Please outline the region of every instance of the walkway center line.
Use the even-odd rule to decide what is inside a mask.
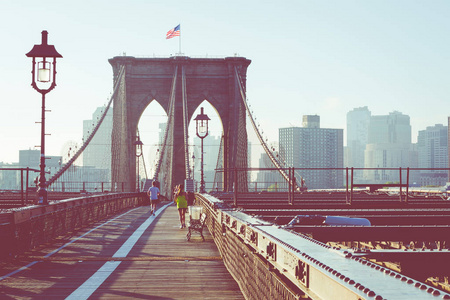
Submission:
[[[119,265],[122,261],[108,261],[89,278],[79,287],[65,299],[74,300],[88,299],[115,270]],[[112,257],[126,257],[136,243],[145,231],[152,223],[160,213],[173,203],[169,203],[162,207],[157,211],[155,216],[150,216],[145,222],[141,224],[125,242],[116,252]]]

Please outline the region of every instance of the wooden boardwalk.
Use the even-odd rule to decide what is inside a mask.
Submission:
[[[202,242],[200,235],[194,233],[190,242],[186,241],[187,229],[180,229],[176,207],[171,205],[154,217],[150,216],[149,207],[141,207],[130,211],[106,222],[97,223],[90,228],[78,233],[70,240],[59,240],[51,244],[29,252],[15,259],[0,262],[0,299],[163,299],[244,299],[237,284],[227,271],[212,238],[206,228],[204,233],[206,241]]]

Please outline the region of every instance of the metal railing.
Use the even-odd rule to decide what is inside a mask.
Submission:
[[[28,204],[29,194],[30,172],[40,173],[40,170],[27,167],[25,168],[0,168],[0,192],[1,190],[0,199],[1,199],[6,195],[12,195],[8,197],[14,197],[14,194],[20,193],[20,202],[23,207],[27,202]],[[21,179],[18,180],[17,176]],[[21,172],[18,174],[16,173]]]
[[[236,206],[239,197],[239,193],[256,192],[288,192],[289,202],[292,205],[295,193],[314,190],[333,191],[339,190],[346,193],[346,200],[347,204],[351,204],[354,198],[354,190],[357,188],[371,192],[385,188],[391,188],[392,192],[397,192],[401,202],[408,202],[408,195],[412,187],[428,186],[431,184],[440,188],[437,192],[441,191],[444,198],[447,194],[446,185],[450,168],[411,168],[407,167],[391,168],[296,168],[283,168],[289,179],[287,179],[279,174],[279,168],[236,168],[231,171],[236,173],[234,178],[238,178],[237,173],[242,172],[257,172],[260,180],[251,181],[245,185],[249,188],[245,191],[241,189],[242,183],[235,181],[232,192],[234,195],[234,203]],[[221,192],[221,187],[206,184],[206,190],[212,192]],[[223,173],[224,169],[217,169],[216,172]],[[259,176],[265,173],[269,176]]]

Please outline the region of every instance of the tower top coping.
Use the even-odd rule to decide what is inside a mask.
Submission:
[[[160,57],[145,57],[123,56],[116,56],[108,60],[111,64],[114,62],[130,63],[135,62],[166,62],[170,61],[175,62],[181,61],[180,62],[186,61],[185,62],[193,61],[191,62],[240,62],[240,63],[244,62],[248,66],[252,61],[244,57],[237,56],[217,58],[199,57],[180,56]]]

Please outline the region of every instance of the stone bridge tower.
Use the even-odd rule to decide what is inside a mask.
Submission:
[[[120,86],[113,103],[112,164],[112,183],[119,189],[123,186],[125,191],[135,191],[136,183],[136,161],[134,144],[139,120],[146,107],[153,101],[157,101],[168,114],[170,103],[170,96],[174,87],[175,99],[173,119],[167,122],[173,122],[174,129],[169,137],[173,145],[168,146],[166,154],[172,165],[168,182],[162,182],[162,190],[169,194],[173,186],[184,181],[186,174],[184,135],[183,127],[182,80],[185,80],[188,120],[191,120],[193,113],[205,99],[215,108],[221,120],[223,128],[223,166],[225,170],[222,180],[223,184],[223,190],[229,191],[233,190],[234,176],[233,168],[247,168],[247,148],[246,113],[240,92],[236,70],[245,89],[246,83],[246,71],[251,61],[243,57],[211,58],[193,58],[182,56],[176,56],[168,58],[140,58],[121,56],[108,60],[113,67],[114,81],[120,80]],[[239,172],[238,179],[243,182],[247,180],[246,172]],[[124,77],[118,78],[120,69],[123,65],[125,69]]]

